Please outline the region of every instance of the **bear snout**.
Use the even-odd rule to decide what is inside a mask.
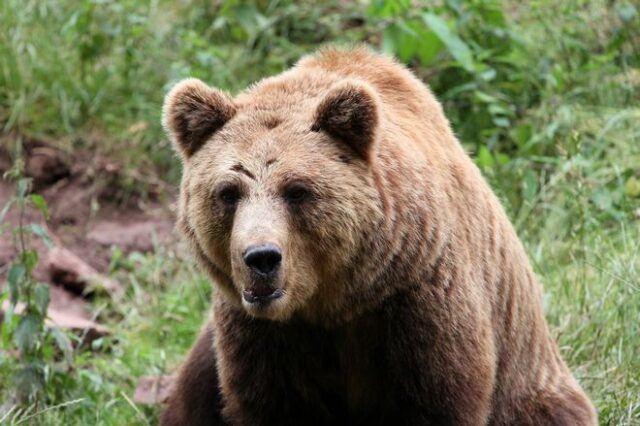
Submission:
[[[264,304],[269,302],[282,296],[283,291],[277,284],[282,262],[282,251],[276,244],[261,244],[249,246],[243,253],[243,260],[249,271],[251,286],[243,290],[242,294],[245,301],[250,304]]]
[[[243,257],[245,264],[250,268],[251,272],[256,274],[261,277],[267,277],[275,274],[280,267],[282,257],[282,253],[279,247],[273,244],[265,244],[251,246],[245,250]]]

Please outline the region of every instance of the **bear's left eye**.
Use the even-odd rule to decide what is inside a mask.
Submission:
[[[284,193],[284,197],[288,204],[296,206],[301,204],[310,199],[312,195],[311,191],[308,188],[301,184],[297,183],[289,186],[285,189]]]

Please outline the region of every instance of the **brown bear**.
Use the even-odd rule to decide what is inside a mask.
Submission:
[[[563,361],[546,324],[541,305],[541,290],[516,233],[497,199],[452,132],[438,101],[412,73],[391,59],[360,47],[351,50],[325,49],[282,74],[262,80],[233,98],[192,78],[179,83],[166,97],[163,113],[164,124],[184,163],[177,223],[201,264],[214,282],[213,319],[186,360],[162,419],[162,425],[595,425],[596,412]]]

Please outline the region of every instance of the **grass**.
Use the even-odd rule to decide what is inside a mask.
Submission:
[[[596,404],[601,425],[640,425],[640,190],[633,185],[640,176],[640,11],[626,1],[540,0],[525,3],[506,1],[510,45],[483,45],[484,36],[465,31],[463,19],[454,21],[477,62],[497,70],[493,80],[464,72],[444,50],[430,67],[409,56],[406,60],[432,85],[442,100],[448,117],[506,206],[545,288],[546,315],[567,362]],[[225,2],[218,8],[199,2],[72,1],[48,2],[9,0],[0,3],[0,123],[4,130],[3,142],[16,133],[53,140],[68,150],[89,149],[121,159],[130,170],[143,169],[175,184],[180,171],[159,126],[159,110],[164,92],[175,80],[192,75],[231,91],[289,66],[302,54],[325,42],[378,41],[397,11],[363,12],[358,3],[340,2],[319,5],[283,1]],[[95,300],[102,321],[112,329],[112,335],[94,343],[93,351],[78,351],[72,370],[57,378],[48,403],[6,416],[7,424],[80,425],[155,424],[157,409],[133,404],[131,400],[137,377],[174,371],[208,315],[210,286],[181,246],[173,250],[160,247],[151,255],[114,256],[113,275],[130,287],[124,300],[116,306],[106,299]],[[16,360],[0,350],[0,402],[11,396],[11,374]],[[144,183],[132,178],[122,182],[129,190],[144,191]]]
[[[59,401],[73,402],[66,406],[37,414],[38,424],[49,425],[87,425],[154,424],[154,409],[147,407],[139,407],[131,402],[137,379],[144,375],[171,373],[194,340],[207,315],[210,304],[210,284],[196,271],[195,266],[189,259],[181,258],[175,253],[159,248],[153,255],[145,256],[133,254],[121,260],[114,275],[131,286],[123,301],[116,305],[110,304],[108,300],[99,300],[95,302],[101,312],[100,320],[114,331],[111,335],[93,342],[91,351],[82,351],[77,354],[73,369],[66,380],[58,384],[65,387]],[[10,393],[11,358],[0,358],[0,383],[4,398]],[[10,415],[8,424],[19,424],[26,414],[16,413],[13,419]]]
[[[637,212],[627,215],[620,212],[637,207],[637,202],[617,209],[614,205],[614,199],[622,200],[623,177],[622,172],[627,167],[637,167],[640,160],[640,137],[637,126],[638,110],[611,111],[606,108],[585,111],[578,105],[574,111],[576,118],[572,128],[579,135],[583,132],[596,135],[596,143],[592,146],[585,142],[574,156],[566,160],[547,186],[540,191],[537,206],[521,221],[522,235],[531,235],[526,238],[534,265],[545,286],[548,318],[566,359],[598,408],[601,424],[632,425],[640,422],[640,340],[640,283],[638,276],[640,265],[640,225]]]

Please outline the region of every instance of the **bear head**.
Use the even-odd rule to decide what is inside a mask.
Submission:
[[[195,79],[181,81],[167,94],[163,109],[163,123],[183,162],[183,174],[179,207],[179,226],[190,241],[201,263],[217,283],[222,296],[255,317],[285,321],[295,315],[311,318],[324,316],[331,310],[353,298],[359,256],[366,255],[367,246],[383,218],[383,208],[374,171],[376,145],[381,133],[380,102],[376,93],[366,82],[355,79],[337,78],[331,81],[313,82],[306,77],[268,80],[234,98]]]

